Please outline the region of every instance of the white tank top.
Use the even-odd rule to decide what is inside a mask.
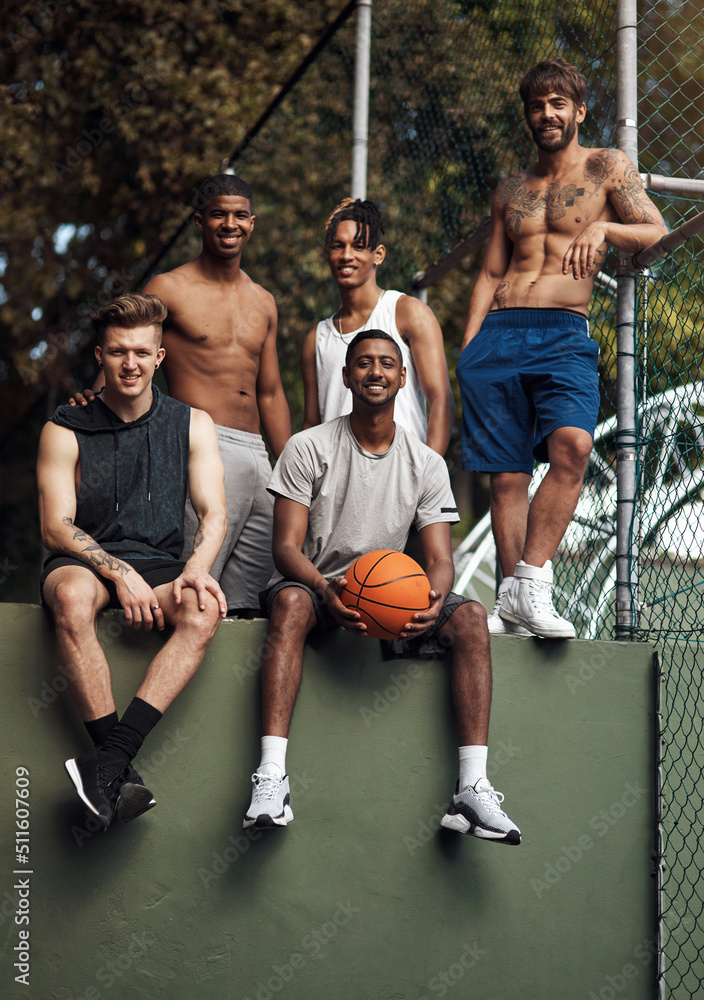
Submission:
[[[316,330],[316,373],[321,423],[350,412],[352,408],[352,393],[344,386],[342,375],[347,347],[358,333],[364,330],[378,329],[391,335],[400,348],[406,372],[406,384],[397,394],[393,418],[405,430],[425,443],[427,436],[426,401],[420,386],[409,348],[402,338],[397,328],[395,316],[397,303],[404,293],[390,290],[383,291],[375,307],[364,325],[355,331],[341,334],[330,317],[318,323]]]

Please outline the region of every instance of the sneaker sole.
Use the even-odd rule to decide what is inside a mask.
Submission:
[[[488,630],[491,635],[506,635],[529,636],[533,634],[526,628],[516,623],[501,619],[501,624],[492,623],[488,623]]]
[[[115,807],[114,815],[119,822],[128,823],[156,806],[156,801],[152,796],[151,791],[142,785],[126,782],[121,788]]]
[[[521,626],[537,637],[546,638],[575,638],[575,630],[573,626],[566,627],[546,628],[539,628],[531,623],[526,619],[502,609],[500,615],[506,621]]]
[[[521,841],[520,831],[514,830],[504,833],[497,831],[489,831],[472,823],[459,813],[453,814],[448,813],[441,820],[441,826],[459,833],[471,835],[479,839],[485,839],[512,845],[519,845]]]
[[[88,797],[85,791],[77,764],[75,759],[70,759],[64,762],[64,767],[78,794],[81,799],[87,807],[101,822],[106,830],[111,820],[102,815]]]
[[[253,818],[246,816],[243,821],[243,828],[246,829],[254,827],[262,829],[270,829],[276,827],[283,827],[287,825],[292,821],[294,817],[290,806],[285,805],[283,814],[276,817],[272,817],[267,814],[261,814],[260,816]]]

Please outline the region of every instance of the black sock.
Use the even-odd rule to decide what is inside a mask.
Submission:
[[[101,746],[105,741],[114,727],[119,721],[117,711],[94,720],[84,722],[84,725],[95,747]]]
[[[106,755],[120,762],[124,757],[124,765],[128,764],[137,754],[147,736],[162,717],[162,713],[148,703],[139,698],[135,697],[125,711],[122,718],[113,728],[100,749],[101,756]]]

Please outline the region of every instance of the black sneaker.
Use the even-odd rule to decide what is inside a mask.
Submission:
[[[106,830],[112,821],[117,794],[114,785],[119,776],[110,771],[100,763],[97,752],[93,751],[76,758],[65,761],[64,766],[80,797],[91,812],[98,817]]]
[[[117,797],[114,808],[114,816],[119,822],[127,823],[155,807],[156,801],[153,797],[151,791],[145,787],[142,779],[130,763],[124,769],[115,781],[114,786],[117,793]]]

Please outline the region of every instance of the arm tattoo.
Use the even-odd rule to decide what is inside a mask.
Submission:
[[[606,181],[609,176],[613,175],[615,169],[618,156],[618,151],[614,149],[604,149],[597,152],[587,158],[584,169],[584,180],[598,187]]]
[[[633,164],[629,163],[624,172],[623,181],[615,188],[614,197],[623,214],[624,222],[629,223],[656,223],[660,220],[653,214],[652,207],[643,187],[638,170]]]
[[[122,570],[124,576],[133,568],[106,552],[86,533],[77,526],[73,536],[74,541],[84,542],[88,543],[82,551],[76,551],[65,546],[56,549],[57,554],[78,558],[92,568],[98,571],[101,566],[105,566],[112,571]],[[71,518],[63,517],[62,522],[75,527]]]
[[[204,534],[202,522],[200,519],[195,533],[193,545],[193,552],[203,543],[204,539]]]
[[[507,294],[510,287],[510,283],[504,279],[497,287],[494,296],[494,298],[499,308],[507,308]]]

